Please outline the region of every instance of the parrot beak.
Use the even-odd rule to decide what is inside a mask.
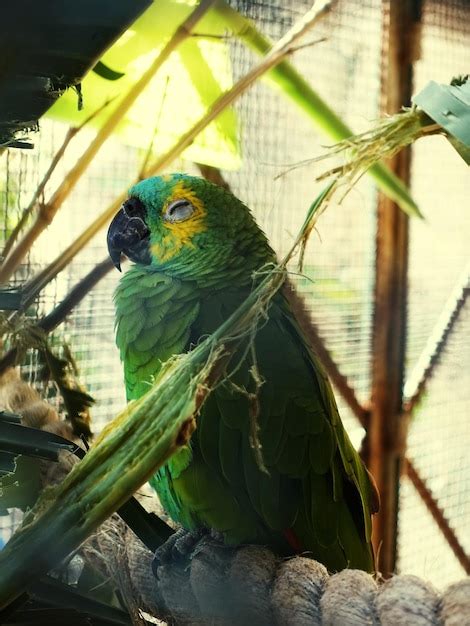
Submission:
[[[129,198],[123,205],[112,221],[108,229],[107,240],[108,251],[113,264],[121,272],[120,260],[123,253],[130,259],[137,263],[147,265],[151,263],[151,257],[149,249],[149,243],[150,231],[145,222],[144,217],[146,213],[145,207],[141,201],[136,198]]]

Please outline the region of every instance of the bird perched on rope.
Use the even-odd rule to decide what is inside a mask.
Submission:
[[[258,329],[254,340],[246,339],[229,362],[224,380],[213,389],[197,417],[197,428],[188,445],[172,457],[150,480],[166,512],[186,530],[216,529],[230,545],[254,543],[267,545],[284,554],[307,552],[334,572],[350,566],[372,572],[371,515],[376,507],[376,495],[367,472],[346,433],[340,419],[330,383],[306,339],[285,295],[279,291],[272,299],[265,322]],[[122,252],[134,263],[122,278],[115,294],[117,341],[123,363],[128,401],[144,395],[166,359],[189,350],[221,325],[246,298],[253,287],[254,273],[275,260],[275,254],[246,206],[228,191],[201,178],[177,174],[144,180],[130,189],[130,196],[110,224],[107,247],[118,269]],[[259,450],[253,440],[253,432],[258,432]]]

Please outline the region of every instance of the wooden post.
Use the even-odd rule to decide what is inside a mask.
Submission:
[[[376,552],[378,570],[387,577],[395,570],[397,529],[398,491],[404,448],[402,440],[402,419],[404,366],[405,354],[408,248],[408,218],[394,202],[380,193],[378,204],[376,248],[376,269],[373,344],[371,414],[368,436],[369,467],[376,480],[381,499],[381,510],[374,518],[374,529],[373,540]],[[415,0],[383,0],[383,33],[381,90],[382,96],[382,113],[396,113],[405,105],[409,105],[412,92],[412,69],[414,36],[419,19],[419,8]],[[390,167],[406,184],[409,180],[410,152],[406,148],[390,160]]]

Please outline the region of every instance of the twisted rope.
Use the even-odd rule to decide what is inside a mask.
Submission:
[[[312,559],[300,556],[289,559],[280,559],[265,547],[247,546],[236,549],[228,548],[216,542],[203,540],[192,553],[186,562],[158,567],[154,596],[163,599],[165,610],[159,615],[177,624],[216,624],[220,626],[253,625],[306,626],[357,626],[361,625],[404,626],[458,626],[470,625],[470,578],[449,586],[441,595],[428,583],[415,576],[398,575],[379,585],[372,576],[360,570],[346,570],[330,576],[323,565]],[[148,572],[139,568],[130,573],[135,586],[148,584]]]

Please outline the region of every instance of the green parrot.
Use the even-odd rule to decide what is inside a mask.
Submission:
[[[371,479],[343,427],[329,381],[305,337],[285,295],[281,291],[272,300],[266,321],[258,327],[253,349],[247,349],[247,339],[230,360],[224,380],[210,394],[197,416],[197,428],[188,445],[172,457],[150,480],[167,514],[190,532],[205,528],[219,531],[227,545],[253,543],[267,545],[284,554],[308,553],[334,571],[349,567],[374,571],[371,543],[371,517],[377,501]],[[122,252],[134,263],[121,279],[115,294],[116,318],[116,340],[123,363],[128,401],[143,396],[166,359],[189,350],[220,326],[245,299],[253,288],[255,271],[276,260],[274,252],[246,206],[226,190],[203,179],[179,173],[141,181],[130,189],[130,196],[111,223],[108,234],[108,250],[118,270]],[[259,404],[258,423],[263,465],[259,461],[251,444],[250,393],[258,393]],[[254,359],[263,384],[257,388],[253,373]]]

